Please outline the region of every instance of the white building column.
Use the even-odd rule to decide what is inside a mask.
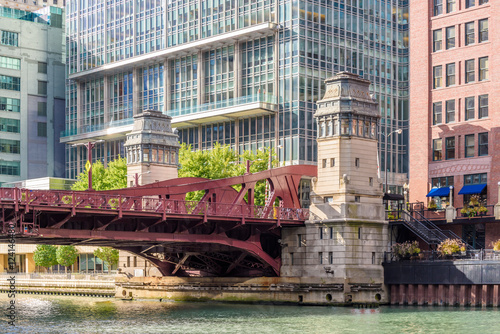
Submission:
[[[170,62],[167,58],[164,62],[164,105],[163,110],[162,110],[164,114],[167,114],[171,107],[171,99],[172,101],[171,92],[171,79],[170,75],[171,73]]]

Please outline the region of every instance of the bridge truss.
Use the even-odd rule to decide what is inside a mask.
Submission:
[[[181,178],[158,182],[144,186],[108,191],[71,191],[31,190],[15,188],[0,188],[0,241],[8,239],[9,226],[16,230],[16,243],[105,246],[128,251],[148,259],[165,275],[194,276],[278,276],[281,260],[281,247],[279,243],[282,227],[302,226],[308,215],[308,209],[301,208],[297,191],[301,177],[316,177],[316,166],[301,165],[273,169],[262,172],[224,179],[210,180],[195,178]],[[256,186],[259,181],[268,181],[270,190],[264,206],[255,206],[253,200]],[[186,194],[194,191],[202,191],[204,197],[198,202],[186,201]]]

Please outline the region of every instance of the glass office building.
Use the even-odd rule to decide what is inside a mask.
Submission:
[[[408,111],[408,2],[404,0],[344,0],[340,1],[314,0],[307,1],[287,0],[115,0],[72,0],[67,3],[67,72],[66,128],[62,141],[68,144],[104,139],[93,151],[94,159],[108,160],[124,154],[123,144],[126,132],[131,131],[132,116],[145,109],[160,110],[173,117],[173,126],[179,130],[180,140],[189,144],[195,149],[210,149],[215,142],[227,144],[241,151],[266,146],[275,147],[283,164],[316,163],[316,123],[313,117],[316,101],[324,95],[324,79],[340,71],[349,71],[373,82],[372,89],[383,115],[380,132],[381,170],[389,169],[389,184],[402,184],[406,179],[408,157],[406,152]],[[82,170],[86,160],[85,147],[67,145],[67,177],[74,177]],[[388,136],[387,151],[385,134],[401,128],[404,134]]]

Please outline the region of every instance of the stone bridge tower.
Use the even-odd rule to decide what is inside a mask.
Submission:
[[[318,108],[315,114],[318,127],[318,177],[313,182],[312,202],[309,220],[304,227],[283,231],[282,276],[290,276],[309,277],[313,280],[320,278],[322,282],[343,284],[342,292],[331,294],[336,302],[372,302],[383,301],[386,297],[383,288],[383,269],[381,264],[384,253],[387,249],[388,235],[382,198],[383,194],[378,173],[378,147],[377,137],[380,114],[377,103],[371,97],[369,91],[370,82],[350,73],[342,72],[327,80],[325,97],[317,103]]]
[[[147,110],[134,116],[134,121],[133,130],[127,134],[127,139],[125,143],[125,147],[127,160],[127,184],[129,187],[137,185],[142,185],[174,178],[177,178],[178,156],[180,146],[178,142],[178,135],[173,132],[171,126],[171,117],[164,114],[158,111],[151,110]]]

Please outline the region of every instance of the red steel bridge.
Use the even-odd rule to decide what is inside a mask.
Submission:
[[[278,168],[252,174],[223,179],[213,180],[198,178],[178,178],[137,187],[108,191],[73,191],[31,190],[15,188],[0,188],[0,242],[7,242],[9,227],[14,227],[16,232],[16,243],[105,246],[128,251],[148,259],[165,275],[194,276],[278,276],[280,267],[281,247],[279,242],[282,227],[302,226],[310,213],[300,206],[298,190],[301,177],[316,177],[317,166],[299,165]],[[256,184],[268,181],[269,192],[264,206],[253,206]],[[186,194],[200,190],[204,196],[198,202],[186,201]]]

